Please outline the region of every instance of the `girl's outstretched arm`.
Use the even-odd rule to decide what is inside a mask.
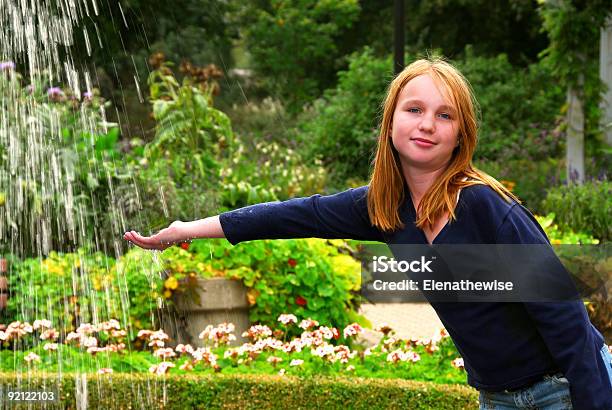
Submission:
[[[127,232],[123,238],[143,248],[163,250],[173,244],[200,238],[226,238],[233,244],[241,242],[262,239],[283,239],[315,237],[329,239],[348,239],[384,241],[383,234],[370,224],[366,202],[367,186],[366,186],[326,196],[316,195],[279,202],[270,202],[249,206],[208,218],[191,222],[175,222],[151,237],[145,237],[133,231]]]
[[[129,241],[145,249],[151,249],[162,250],[174,244],[200,238],[225,238],[225,236],[218,216],[214,216],[207,218],[189,222],[176,221],[152,236],[146,237],[134,231],[129,231],[124,234],[124,239]]]

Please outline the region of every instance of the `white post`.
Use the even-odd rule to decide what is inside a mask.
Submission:
[[[600,79],[606,84],[607,89],[601,101],[602,115],[602,129],[604,133],[604,139],[608,145],[612,146],[612,14],[607,18],[605,26],[601,28],[600,45]]]
[[[567,97],[568,102],[567,121],[566,151],[567,169],[567,176],[568,184],[572,183],[583,184],[585,173],[584,166],[584,120],[583,105],[575,88],[569,87]],[[583,82],[579,80],[579,86],[581,87]]]

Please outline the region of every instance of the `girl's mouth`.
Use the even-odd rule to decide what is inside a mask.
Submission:
[[[411,139],[417,146],[424,147],[430,147],[436,145],[434,142],[421,138],[413,138]]]

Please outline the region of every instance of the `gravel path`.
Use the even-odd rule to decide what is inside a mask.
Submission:
[[[372,322],[372,329],[384,324],[389,325],[396,333],[396,337],[404,339],[412,337],[425,338],[430,338],[440,330],[443,326],[433,308],[427,303],[378,303],[376,304],[362,304],[359,312]],[[382,335],[381,333],[367,330],[364,338],[373,343]]]

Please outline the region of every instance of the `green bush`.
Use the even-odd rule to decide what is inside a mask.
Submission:
[[[546,213],[552,211],[546,211],[542,209],[541,202],[546,196],[547,190],[552,186],[559,184],[563,179],[565,175],[565,165],[564,161],[553,158],[549,158],[536,161],[518,158],[504,161],[500,160],[495,161],[479,160],[475,161],[476,166],[504,183],[518,196],[525,206],[535,213]]]
[[[181,68],[185,75],[180,83],[172,69],[173,63],[165,62],[162,53],[152,57],[160,66],[149,75],[150,100],[156,125],[154,139],[146,144],[139,140],[135,140],[130,154],[125,158],[132,167],[132,176],[138,189],[136,195],[133,189],[115,193],[119,203],[132,203],[132,207],[127,208],[125,218],[128,229],[137,229],[145,223],[151,231],[159,230],[173,220],[192,220],[216,213],[219,206],[219,193],[220,173],[222,166],[232,155],[235,143],[230,121],[224,113],[213,107],[213,95],[216,88],[215,78],[221,74],[215,66],[200,68],[184,62]]]
[[[283,98],[292,112],[300,111],[303,104],[319,96],[321,91],[333,83],[339,57],[335,40],[358,19],[360,7],[356,0],[327,1],[311,0],[298,2],[283,0],[265,0],[258,3],[245,3],[238,14],[244,37],[246,47],[252,59],[253,67],[266,82],[272,94]]]
[[[303,157],[300,153],[277,142],[267,143],[262,141],[252,144],[244,144],[239,141],[233,157],[221,171],[222,180],[220,189],[221,201],[222,206],[231,209],[262,202],[284,200],[294,197],[308,196],[323,191],[326,180],[326,173],[320,162],[315,159],[312,164],[307,164]]]
[[[77,387],[85,380],[88,388],[87,403],[90,408],[135,408],[144,405],[151,408],[179,409],[192,408],[277,409],[296,408],[317,408],[326,409],[347,408],[368,410],[372,408],[449,409],[478,409],[478,394],[476,390],[464,386],[442,385],[404,380],[383,380],[359,378],[352,379],[337,377],[298,378],[289,376],[243,375],[188,376],[182,375],[153,379],[148,375],[128,374],[97,375],[90,379],[82,379],[79,375],[71,373],[62,374],[59,382],[56,374],[32,374],[27,380],[15,373],[0,374],[0,384],[9,387],[19,386],[19,390],[34,390],[49,391],[55,389],[60,391],[61,408],[76,408],[78,400],[83,400],[77,393]]]
[[[454,62],[471,83],[480,106],[482,118],[475,158],[490,161],[516,159],[541,160],[551,157],[556,158],[562,156],[562,135],[556,122],[565,98],[565,89],[559,86],[554,76],[552,67],[544,62],[535,63],[525,68],[514,67],[503,53],[493,58],[476,56],[468,46],[463,59]]]
[[[549,189],[546,197],[542,203],[542,207],[545,212],[554,212],[556,216],[556,221],[560,228],[591,233],[595,237],[606,243],[612,239],[612,224],[610,220],[612,213],[612,184],[607,180],[598,181],[592,180],[580,185],[572,184]]]
[[[304,240],[262,241],[253,241],[233,246],[224,240],[194,241],[187,252],[179,247],[171,247],[163,252],[162,258],[166,272],[177,278],[180,284],[178,290],[189,290],[189,280],[191,273],[204,277],[223,276],[242,280],[249,289],[249,299],[251,303],[250,318],[252,322],[276,327],[279,314],[294,313],[299,320],[309,318],[341,329],[355,321],[365,324],[364,319],[356,313],[361,298],[357,293],[361,286],[360,263],[340,250],[348,247],[345,241],[338,240],[302,239]],[[165,281],[165,291],[177,289],[176,281]],[[171,292],[164,292],[166,298],[171,298]]]
[[[326,91],[323,98],[316,101],[311,109],[303,115],[298,126],[298,138],[308,156],[320,157],[328,170],[332,184],[342,186],[347,179],[352,178],[367,179],[377,140],[377,123],[381,102],[392,75],[392,63],[390,58],[381,59],[375,57],[369,49],[351,55],[348,69],[338,73],[339,80],[337,87]]]

